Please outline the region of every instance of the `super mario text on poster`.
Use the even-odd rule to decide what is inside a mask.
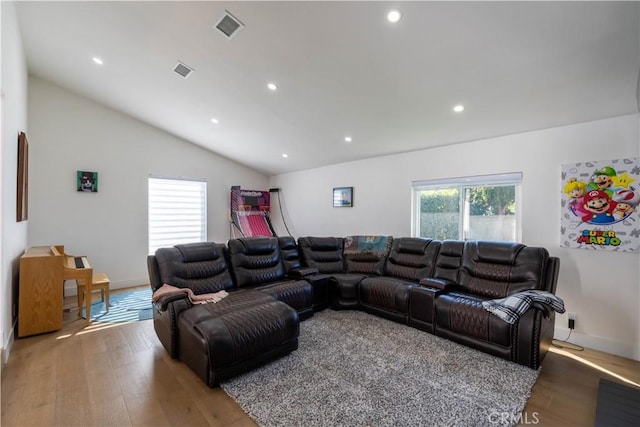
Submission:
[[[621,240],[617,237],[615,231],[591,230],[584,229],[586,230],[582,230],[582,234],[577,238],[577,243],[586,244],[596,245],[613,246],[618,246],[621,244]]]

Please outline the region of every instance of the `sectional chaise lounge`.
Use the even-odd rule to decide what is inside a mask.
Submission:
[[[559,258],[550,257],[546,249],[514,243],[479,241],[442,241],[420,238],[382,236],[302,237],[297,240],[288,236],[276,238],[245,238],[228,240],[227,245],[209,242],[189,244],[160,249],[147,259],[151,287],[155,292],[165,284],[188,289],[197,295],[226,291],[226,296],[218,302],[209,304],[193,304],[185,293],[166,295],[154,302],[154,328],[162,344],[172,357],[183,361],[211,388],[221,381],[287,354],[298,347],[299,322],[326,308],[362,310],[457,342],[537,370],[551,344],[555,314],[548,306],[535,303],[514,323],[508,323],[485,309],[481,303],[531,290],[555,293],[559,267]]]

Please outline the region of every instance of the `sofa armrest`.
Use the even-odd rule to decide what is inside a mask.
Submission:
[[[454,282],[446,279],[433,278],[429,277],[430,278],[425,278],[421,279],[419,283],[423,286],[435,288],[439,290],[451,290],[458,285]]]
[[[329,280],[330,276],[325,274],[319,273],[304,277],[303,279],[309,282],[313,287],[313,307],[315,312],[322,310],[328,307],[329,303]]]
[[[441,295],[447,293],[442,289],[437,288],[431,285],[425,285],[423,286],[414,286],[409,291],[409,324],[412,326],[430,333],[435,333],[435,300]]]
[[[178,293],[180,294],[167,295],[160,298],[156,301],[154,303],[159,311],[163,312],[167,310],[170,303],[181,300],[186,300],[184,301],[187,305],[180,311],[193,305],[190,302],[186,293]]]
[[[177,324],[180,314],[193,306],[185,293],[178,295],[168,295],[161,298],[153,304],[153,312],[154,328],[159,339],[166,350],[174,359],[178,359],[178,329]]]
[[[554,332],[555,316],[555,311],[548,309],[548,317],[546,317],[545,309],[529,308],[518,322],[516,332],[515,353],[512,360],[522,365],[527,366],[533,369],[538,369],[552,344]]]
[[[316,268],[297,268],[299,269],[294,269],[289,271],[287,274],[288,277],[299,279],[304,278],[315,275],[319,273],[319,270]]]
[[[547,305],[536,302],[533,302],[530,308],[531,309],[535,309],[541,311],[543,316],[546,320],[550,318],[553,311],[553,309]]]

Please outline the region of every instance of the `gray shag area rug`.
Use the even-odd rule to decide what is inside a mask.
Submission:
[[[413,328],[358,311],[342,311],[324,310],[300,325],[299,350],[262,367],[227,381],[220,386],[261,426],[489,426],[515,424],[526,403],[539,372],[477,351]]]

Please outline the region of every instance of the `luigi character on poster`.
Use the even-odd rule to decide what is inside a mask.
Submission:
[[[561,230],[562,246],[574,248],[613,250],[632,252],[637,251],[640,238],[640,224],[638,213],[640,202],[640,169],[638,158],[568,164],[562,165],[562,199]]]

